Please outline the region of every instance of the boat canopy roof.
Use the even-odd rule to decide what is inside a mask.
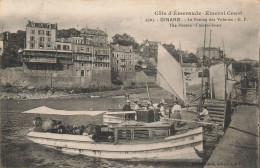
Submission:
[[[72,111],[62,110],[58,110],[46,107],[47,106],[42,106],[37,108],[35,108],[27,111],[21,112],[24,113],[40,114],[44,114],[59,115],[87,115],[94,116],[105,113],[107,111]]]

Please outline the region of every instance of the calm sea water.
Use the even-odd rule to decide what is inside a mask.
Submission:
[[[27,140],[25,136],[32,124],[35,114],[22,114],[21,112],[41,106],[45,106],[56,109],[75,110],[106,110],[118,106],[119,104],[123,105],[123,99],[107,98],[99,98],[95,99],[66,99],[56,100],[52,99],[36,100],[1,100],[0,104],[1,106],[1,161],[2,167],[45,167],[49,168],[54,167],[63,167],[67,168],[76,167],[84,167],[95,168],[99,167],[103,168],[114,167],[118,168],[129,167],[158,168],[163,167],[167,168],[178,167],[203,167],[203,165],[182,163],[145,162],[138,162],[116,161],[92,158],[81,155],[73,155],[61,153],[61,152],[54,149],[47,148]],[[93,120],[94,123],[99,122]]]

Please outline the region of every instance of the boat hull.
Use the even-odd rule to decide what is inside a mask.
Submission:
[[[27,135],[28,139],[36,143],[41,144],[45,146],[54,148],[60,150],[65,153],[87,155],[85,156],[100,158],[121,160],[142,161],[160,161],[183,162],[201,162],[202,160],[197,154],[194,148],[200,151],[203,151],[203,146],[202,129],[196,129],[191,133],[187,133],[183,135],[172,136],[167,139],[157,142],[146,143],[138,144],[121,144],[103,143],[99,143],[95,142],[90,139],[83,136],[77,135],[69,135],[68,138],[65,138],[64,134],[38,133],[32,132]],[[72,137],[77,136],[79,137]],[[62,135],[62,137],[59,136]]]

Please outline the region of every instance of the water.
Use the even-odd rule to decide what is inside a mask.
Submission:
[[[59,151],[39,145],[27,140],[25,136],[32,124],[35,114],[22,114],[21,112],[41,106],[45,106],[56,109],[75,110],[106,110],[118,106],[119,104],[123,105],[123,99],[107,98],[99,98],[97,99],[60,99],[62,100],[55,99],[33,100],[1,100],[0,104],[1,106],[1,161],[2,167],[59,167],[63,167],[67,168],[76,167],[91,167],[95,168],[99,167],[103,168],[114,167],[118,168],[127,167],[131,168],[132,167],[156,168],[163,167],[167,168],[178,167],[203,167],[202,165],[181,163],[144,162],[138,162],[116,161],[93,158],[81,155],[76,155],[64,154]]]

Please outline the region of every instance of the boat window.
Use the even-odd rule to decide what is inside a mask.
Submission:
[[[123,140],[127,140],[132,138],[131,134],[131,130],[118,130],[118,139]]]
[[[147,130],[134,130],[134,138],[135,140],[142,139],[149,139],[149,131]]]

